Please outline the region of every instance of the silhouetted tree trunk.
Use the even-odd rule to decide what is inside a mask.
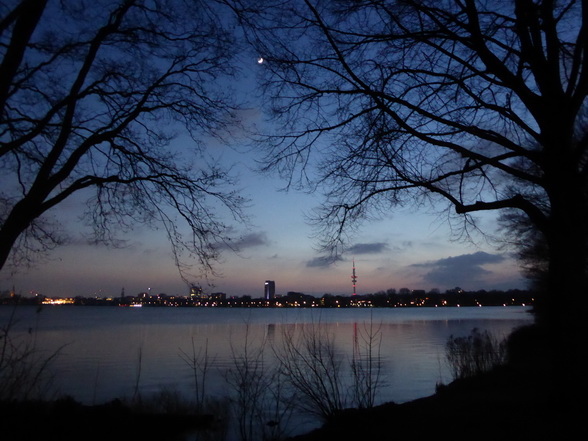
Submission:
[[[64,235],[48,221],[46,214],[74,195],[95,193],[89,198],[86,216],[94,228],[94,239],[108,243],[118,240],[118,235],[138,223],[165,227],[178,267],[185,269],[180,255],[184,250],[206,270],[218,255],[217,243],[227,240],[229,228],[215,215],[219,206],[243,222],[242,200],[232,187],[233,177],[213,163],[207,164],[203,139],[216,138],[229,126],[237,124],[235,101],[225,81],[236,72],[232,60],[237,48],[220,3],[177,0],[150,2],[139,0],[72,2],[24,0],[0,7],[0,160],[2,187],[0,194],[0,270],[10,259],[18,265],[61,243]],[[184,133],[190,141],[173,141]]]
[[[326,1],[277,2],[260,0],[259,14],[243,15],[249,26],[249,37],[265,60],[263,67],[265,83],[279,131],[261,140],[269,147],[265,170],[282,172],[290,184],[323,191],[325,198],[316,218],[325,251],[336,254],[344,248],[346,227],[362,222],[371,214],[393,211],[396,206],[412,202],[444,203],[463,219],[464,233],[475,222],[472,213],[505,209],[521,213],[546,238],[549,259],[547,285],[539,306],[539,319],[557,333],[555,340],[570,338],[579,344],[586,335],[587,324],[582,307],[588,291],[588,228],[586,94],[588,90],[588,1],[516,0],[509,2],[480,2],[472,0]]]

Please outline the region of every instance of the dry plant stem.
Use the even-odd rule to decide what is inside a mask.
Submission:
[[[297,391],[301,398],[298,403],[300,408],[307,412],[318,416],[326,421],[346,407],[346,395],[342,382],[342,361],[340,356],[336,353],[332,336],[327,336],[320,325],[312,324],[303,328],[299,336],[295,336],[292,332],[284,333],[283,346],[278,354],[283,374],[288,378],[293,389]]]
[[[43,356],[41,352],[36,346],[36,329],[29,329],[28,334],[23,337],[18,335],[14,328],[16,324],[16,313],[17,307],[15,306],[7,322],[0,329],[0,400],[18,400],[41,399],[48,393],[51,386],[52,380],[49,369],[50,364],[59,354],[65,345],[58,348],[47,356]]]
[[[354,405],[360,408],[370,408],[374,406],[376,399],[377,393],[381,386],[381,371],[382,367],[381,350],[381,339],[382,341],[381,324],[375,328],[372,318],[369,323],[364,323],[362,328],[359,329],[354,337],[354,348],[351,366],[354,381],[353,388],[353,397]]]
[[[506,357],[506,344],[504,340],[500,341],[487,331],[481,331],[474,327],[469,336],[465,337],[458,337],[450,336],[446,344],[446,357],[454,379],[466,378],[489,371],[498,366],[505,363]]]
[[[192,371],[194,379],[194,384],[195,404],[197,409],[202,409],[206,398],[206,387],[207,375],[209,371],[211,363],[214,361],[210,359],[208,352],[208,338],[203,349],[201,346],[197,352],[196,349],[194,336],[192,336],[191,343],[191,354],[189,354],[180,348],[180,358],[185,361]]]

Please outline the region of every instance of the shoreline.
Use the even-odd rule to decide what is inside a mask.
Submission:
[[[307,433],[285,438],[289,441],[322,441],[327,440],[350,441],[364,440],[375,441],[406,437],[423,440],[433,436],[440,440],[446,436],[456,440],[475,440],[566,439],[581,438],[577,430],[587,431],[582,424],[585,407],[553,400],[541,375],[528,375],[516,367],[504,366],[491,372],[460,380],[439,387],[435,394],[400,404],[389,402],[367,409],[346,409],[324,425]],[[68,440],[161,440],[178,441],[190,439],[223,439],[222,434],[227,428],[219,427],[211,414],[157,413],[138,411],[118,400],[99,405],[83,405],[68,397],[51,401],[34,401],[15,403],[0,403],[0,414],[3,420],[2,431],[7,441]]]

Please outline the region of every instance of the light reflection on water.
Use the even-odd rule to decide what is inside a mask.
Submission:
[[[36,328],[36,345],[48,353],[65,345],[54,364],[59,391],[87,404],[98,404],[119,397],[131,397],[138,379],[141,393],[150,394],[165,388],[181,391],[193,391],[193,371],[180,356],[181,351],[192,355],[192,341],[197,351],[207,346],[212,366],[208,374],[207,393],[216,396],[228,395],[225,379],[226,370],[232,367],[234,353],[244,348],[245,337],[254,345],[267,340],[267,360],[271,359],[270,343],[279,347],[284,332],[320,324],[335,340],[337,350],[346,358],[351,357],[355,334],[360,340],[370,322],[381,331],[382,374],[385,385],[379,397],[379,402],[394,401],[398,403],[433,394],[437,383],[451,380],[444,358],[444,347],[449,336],[468,335],[473,328],[486,329],[498,337],[505,336],[514,328],[532,322],[532,317],[524,307],[372,309],[285,309],[191,308],[140,308],[49,306],[39,312],[33,307],[20,307],[17,312],[19,321],[15,330],[25,333]],[[11,307],[0,307],[0,323],[5,323],[11,311]]]

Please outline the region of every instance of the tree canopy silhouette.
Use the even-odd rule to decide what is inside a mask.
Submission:
[[[558,1],[544,0],[480,1],[468,0],[328,1],[268,2],[248,16],[249,36],[263,58],[264,84],[272,102],[272,116],[280,129],[265,140],[269,146],[266,168],[284,173],[290,184],[323,190],[325,197],[316,217],[325,249],[337,252],[345,245],[345,231],[381,209],[386,212],[410,201],[444,203],[468,225],[477,211],[506,210],[520,214],[545,238],[548,251],[548,294],[543,297],[541,317],[563,326],[580,322],[569,317],[579,309],[566,306],[580,302],[588,290],[587,265],[588,232],[586,94],[588,89],[587,54],[588,2],[571,0]],[[559,301],[562,292],[568,301]]]
[[[170,0],[151,2],[140,0],[105,0],[64,2],[41,0],[2,3],[0,10],[0,160],[2,189],[0,193],[0,269],[9,261],[20,266],[38,252],[48,250],[62,241],[63,233],[50,222],[51,210],[75,195],[89,199],[85,216],[93,226],[95,240],[113,243],[121,232],[136,224],[163,225],[169,237],[177,263],[184,264],[182,253],[188,251],[204,269],[210,269],[219,249],[214,245],[227,239],[228,227],[217,214],[222,209],[243,221],[243,199],[234,191],[232,175],[205,156],[204,139],[218,136],[236,121],[237,107],[224,80],[235,73],[234,57],[236,48],[233,34],[226,28],[217,2]]]

